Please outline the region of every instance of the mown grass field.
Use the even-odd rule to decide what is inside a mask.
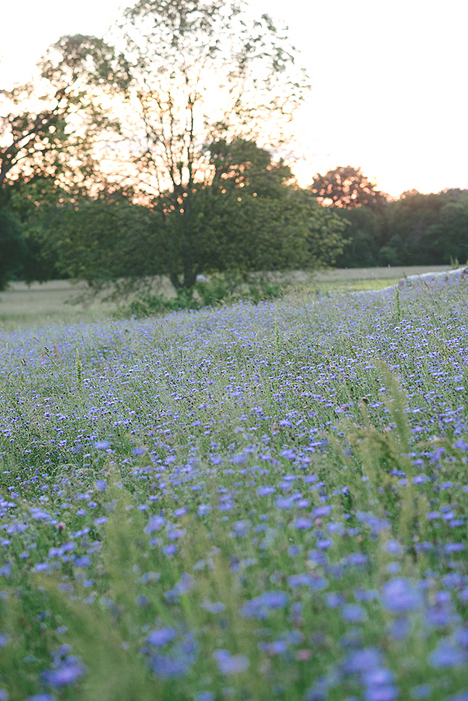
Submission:
[[[57,280],[44,283],[34,283],[29,286],[22,282],[11,282],[7,291],[0,292],[0,329],[7,331],[39,325],[43,326],[55,322],[78,323],[104,320],[117,310],[117,303],[103,302],[98,299],[88,298],[85,305],[78,301],[87,288],[81,284],[75,285],[66,280]],[[301,272],[273,276],[280,282],[288,283],[290,296],[311,292],[345,291],[367,289],[380,289],[396,282],[406,275],[421,274],[427,272],[448,270],[448,266],[414,266],[405,268],[336,269],[312,274]],[[169,297],[175,294],[168,280],[163,279],[154,289]]]
[[[467,548],[468,473],[468,288],[463,279],[446,283],[352,294],[293,294],[280,301],[174,313],[155,319],[44,324],[0,333],[3,358],[0,374],[0,699],[14,701],[224,701],[387,701],[400,700],[464,701],[468,699],[468,567]]]

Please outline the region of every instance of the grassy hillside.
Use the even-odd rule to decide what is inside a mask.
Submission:
[[[159,319],[47,325],[0,334],[4,354],[0,375],[1,534],[0,587],[0,699],[47,701],[220,701],[227,698],[237,701],[385,701],[427,698],[433,701],[462,701],[468,698],[468,561],[467,556],[468,464],[468,290],[463,280],[420,289],[388,290],[371,294],[292,296],[277,302],[175,313]]]
[[[7,291],[0,293],[0,329],[9,330],[54,322],[92,322],[109,317],[118,308],[116,303],[102,303],[97,299],[93,300],[89,299],[85,305],[78,302],[86,288],[82,284],[74,285],[64,279],[40,284],[35,282],[29,286],[21,282],[13,282]],[[336,290],[342,291],[368,289],[380,289],[399,280],[405,275],[421,274],[427,272],[448,270],[447,266],[415,266],[406,268],[376,268],[331,270],[312,274],[301,272],[272,276],[280,282],[287,282],[291,295],[311,291],[326,292]],[[174,296],[174,292],[168,280],[162,279],[154,287],[168,297]]]

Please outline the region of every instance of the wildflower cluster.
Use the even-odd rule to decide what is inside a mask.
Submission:
[[[395,303],[395,290],[174,313],[165,318],[50,327],[4,335],[5,361],[0,373],[0,699],[15,701],[190,699],[197,701],[238,700],[387,701],[426,698],[436,701],[468,700],[468,576],[466,555],[468,484],[468,292],[464,281],[449,280],[425,289],[404,288]]]

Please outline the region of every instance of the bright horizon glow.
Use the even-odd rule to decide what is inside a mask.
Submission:
[[[379,188],[393,196],[413,188],[425,193],[452,187],[468,188],[468,96],[465,89],[468,52],[465,29],[468,11],[464,0],[447,0],[443,5],[420,0],[354,0],[329,0],[325,3],[314,0],[249,0],[254,14],[266,13],[288,25],[291,42],[301,51],[301,62],[308,71],[313,87],[306,104],[302,107],[295,120],[296,141],[301,145],[294,152],[301,159],[292,166],[302,186],[310,184],[314,175],[339,166],[361,167],[366,176],[376,181]],[[23,0],[2,7],[2,23],[6,28],[0,49],[0,88],[10,88],[15,83],[27,82],[34,71],[35,63],[50,45],[63,35],[80,33],[101,36],[117,17],[121,0],[81,0],[79,4],[57,0]]]

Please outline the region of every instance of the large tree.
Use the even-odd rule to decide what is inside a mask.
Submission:
[[[218,242],[213,238],[214,222],[236,190],[246,185],[242,170],[250,167],[250,175],[272,173],[271,157],[265,148],[279,148],[286,138],[288,125],[309,88],[305,72],[296,65],[296,54],[283,30],[276,27],[268,15],[252,19],[243,0],[142,0],[127,10],[119,27],[114,33],[115,45],[124,58],[131,79],[122,93],[120,106],[122,143],[113,153],[126,164],[125,177],[120,180],[122,185],[131,184],[153,209],[164,232],[166,266],[175,287],[193,287],[198,273],[202,272],[206,255],[200,251],[206,244],[214,251]]]
[[[328,171],[325,175],[317,174],[309,188],[320,203],[348,209],[362,206],[366,206],[375,209],[381,209],[386,200],[386,196],[376,188],[375,184],[363,174],[362,169],[349,166],[339,167]]]
[[[98,38],[80,35],[64,37],[51,47],[38,64],[38,74],[35,81],[6,90],[0,90],[0,188],[6,187],[20,180],[24,182],[40,177],[51,178],[67,189],[76,189],[78,185],[89,186],[90,178],[95,180],[98,163],[96,144],[118,130],[118,123],[109,119],[107,106],[102,105],[106,94],[116,86],[124,87],[127,77],[123,58],[115,55],[114,49]]]
[[[55,256],[43,257],[44,222],[48,220],[58,204],[68,199],[75,199],[99,184],[103,177],[100,172],[98,144],[118,131],[118,123],[109,118],[107,107],[103,104],[110,91],[117,85],[123,86],[127,76],[124,62],[103,40],[87,36],[77,35],[64,37],[51,47],[38,64],[38,72],[31,82],[6,90],[0,90],[0,200],[1,228],[9,233],[0,235],[0,255],[2,271],[0,287],[5,286],[9,277],[20,274],[27,279],[46,279],[55,273]],[[16,232],[13,245],[13,227]]]
[[[136,279],[141,276],[168,274],[176,290],[193,288],[197,274],[236,270],[240,272],[321,266],[333,263],[334,256],[343,248],[342,232],[345,226],[334,213],[318,206],[311,194],[291,185],[291,170],[281,161],[275,162],[267,151],[246,140],[238,139],[231,144],[223,140],[212,144],[210,150],[214,174],[210,185],[194,183],[190,199],[190,212],[184,212],[188,196],[174,206],[171,191],[161,194],[150,208],[131,204],[131,196],[118,193],[63,206],[50,224],[49,239],[58,255],[59,270],[74,277],[81,277],[97,288],[100,283],[125,276]]]

